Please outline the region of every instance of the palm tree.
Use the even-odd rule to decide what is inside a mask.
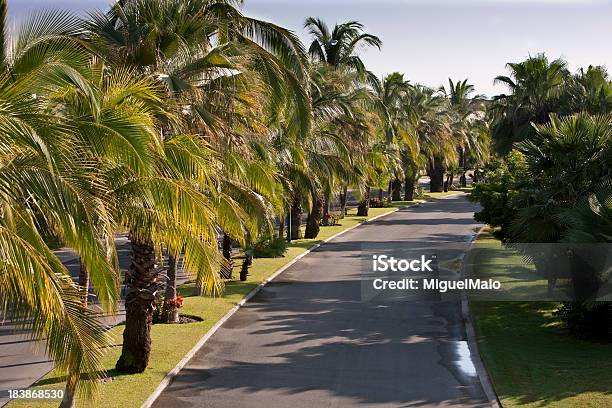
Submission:
[[[573,75],[568,87],[568,100],[569,98],[572,112],[588,112],[592,114],[601,114],[610,112],[612,109],[612,84],[609,75],[604,67],[600,66],[590,66],[585,70],[581,67],[577,74]]]
[[[567,108],[563,106],[567,99],[563,97],[570,76],[565,61],[558,59],[550,62],[544,54],[538,54],[518,63],[508,63],[507,66],[510,71],[510,76],[497,76],[494,82],[506,85],[510,91],[510,95],[503,94],[495,97],[495,102],[491,108],[494,116],[491,131],[496,150],[503,154],[510,150],[514,142],[525,140],[531,137],[534,133],[531,123],[541,124],[548,123],[550,113],[561,113]]]
[[[598,192],[602,180],[610,180],[610,154],[612,146],[612,133],[611,120],[608,115],[598,116],[589,116],[584,113],[563,118],[552,115],[550,124],[535,126],[536,134],[530,139],[519,143],[515,146],[526,158],[529,179],[521,201],[521,205],[510,226],[510,238],[512,242],[558,242],[562,240],[573,240],[581,236],[587,241],[588,236],[579,231],[573,232],[571,228],[584,229],[584,224],[598,218],[584,212],[584,209],[572,210],[583,206],[584,201]],[[556,277],[544,264],[543,268],[548,275],[550,294],[555,287]],[[604,237],[597,233],[598,229],[593,229],[593,236]]]
[[[373,85],[373,90],[376,96],[375,103],[381,122],[381,142],[387,147],[383,150],[392,156],[394,152],[399,165],[399,158],[403,159],[403,166],[397,165],[391,158],[388,161],[393,180],[389,181],[389,187],[392,201],[399,201],[401,197],[401,190],[402,178],[405,178],[405,196],[411,201],[414,188],[414,168],[416,164],[416,157],[409,152],[414,152],[418,149],[410,149],[416,147],[410,134],[405,131],[409,127],[406,105],[406,99],[411,86],[409,81],[405,80],[403,75],[397,72],[384,77],[382,81],[376,81]]]
[[[244,134],[244,115],[237,115],[239,109],[227,108],[252,97],[242,91],[256,81],[263,85],[251,88],[269,95],[264,104],[271,111],[279,110],[291,119],[292,132],[308,131],[310,109],[301,86],[304,76],[302,62],[304,52],[294,34],[272,24],[244,17],[235,7],[237,2],[216,2],[204,0],[173,1],[135,0],[114,5],[110,12],[93,14],[89,25],[92,43],[102,50],[113,67],[129,66],[140,72],[157,78],[173,101],[173,120],[165,121],[162,141],[165,147],[181,133],[193,133],[197,142],[189,147],[209,150],[202,143],[205,139],[220,154],[214,158],[198,157],[196,161],[187,150],[174,151],[173,161],[156,169],[154,197],[148,198],[167,207],[190,208],[199,218],[180,221],[161,211],[137,223],[129,223],[133,243],[133,266],[127,283],[131,285],[126,302],[129,318],[126,324],[123,353],[117,364],[118,369],[130,372],[142,371],[146,367],[150,340],[148,335],[153,301],[158,287],[159,271],[156,266],[154,248],[158,243],[167,246],[170,252],[178,255],[190,241],[193,247],[184,249],[184,266],[188,269],[188,251],[212,249],[205,243],[215,242],[216,226],[220,226],[231,237],[242,241],[245,234],[244,223],[250,214],[225,189],[245,197],[232,179],[216,179],[211,175],[229,165],[228,150],[219,150],[219,141],[226,134]],[[207,273],[208,280],[201,281],[207,287],[203,292],[218,292],[219,286],[214,273]],[[169,171],[177,178],[177,182],[169,180],[160,191],[156,173],[162,175]],[[185,193],[179,200],[168,200],[166,194],[171,189]],[[178,160],[187,160],[194,168],[185,169]],[[212,261],[216,256],[208,252],[202,259]],[[158,162],[164,164],[169,159],[161,155]],[[206,239],[192,241],[198,234]],[[125,223],[139,216],[131,215]],[[132,210],[140,210],[137,204]],[[145,191],[152,187],[145,185]]]
[[[321,219],[326,212],[331,195],[343,183],[358,183],[354,176],[353,166],[367,139],[364,133],[368,128],[364,106],[369,96],[363,89],[354,87],[356,73],[335,70],[326,64],[316,64],[311,75],[311,92],[313,115],[313,130],[305,141],[306,167],[314,181],[312,194],[313,205],[307,221],[306,238],[313,238],[317,236]]]
[[[410,126],[409,131],[413,136],[419,153],[423,158],[427,172],[431,179],[430,186],[430,192],[440,192],[444,190],[444,178],[445,168],[456,161],[457,152],[456,148],[457,144],[456,135],[452,128],[453,118],[447,100],[444,96],[432,89],[421,85],[416,85],[411,87],[407,97],[406,110],[407,108]]]
[[[62,115],[55,104],[56,95],[75,92],[91,95],[93,91],[84,75],[89,66],[90,55],[84,43],[77,36],[80,32],[80,22],[69,14],[57,11],[33,15],[25,21],[19,29],[11,33],[12,41],[8,41],[6,0],[0,0],[0,97],[3,107],[0,116],[2,144],[0,178],[0,193],[3,215],[0,224],[0,236],[4,269],[0,277],[0,296],[4,310],[21,321],[28,321],[27,327],[35,338],[46,338],[46,352],[55,361],[56,369],[67,373],[67,398],[61,404],[68,407],[76,389],[88,396],[95,388],[96,381],[79,382],[79,374],[86,371],[92,381],[101,375],[100,358],[109,341],[95,315],[82,301],[82,295],[64,267],[50,249],[42,236],[48,230],[80,255],[82,265],[90,274],[100,306],[109,313],[114,310],[118,298],[116,259],[113,246],[105,245],[112,239],[113,219],[106,206],[91,189],[107,192],[105,183],[97,183],[92,176],[95,168],[80,135]]]
[[[483,107],[481,100],[485,97],[481,95],[470,96],[475,90],[473,85],[469,84],[467,79],[455,83],[449,78],[449,86],[448,91],[445,87],[440,88],[448,100],[453,114],[453,118],[452,127],[459,142],[457,146],[458,161],[456,169],[461,172],[460,179],[461,186],[465,187],[467,185],[466,174],[468,161],[477,162],[479,158],[487,153],[483,150],[487,147],[483,144],[483,126],[485,126]],[[453,175],[452,172],[448,174],[447,184],[449,188],[452,184],[452,179]],[[470,161],[471,155],[476,156]]]
[[[310,17],[305,20],[304,27],[308,29],[309,33],[313,39],[308,51],[313,60],[323,62],[329,65],[335,69],[346,69],[358,73],[362,79],[372,75],[367,71],[363,62],[357,53],[358,49],[363,46],[371,46],[380,49],[382,46],[382,41],[376,36],[363,31],[364,25],[356,21],[351,21],[340,24],[336,24],[331,31],[326,23],[318,18]]]
[[[345,85],[344,89],[336,91],[336,93],[357,96],[362,100],[361,104],[368,104],[372,96],[367,88],[368,84],[374,86],[378,81],[372,72],[367,71],[363,62],[357,52],[362,46],[371,46],[380,49],[383,43],[377,36],[363,32],[363,24],[356,21],[351,21],[341,24],[336,24],[332,31],[320,18],[308,17],[305,22],[304,27],[308,29],[313,39],[308,50],[312,60],[332,68],[332,71],[346,71],[350,77],[351,73],[356,75],[353,81]],[[370,185],[360,185],[359,187],[365,195],[361,203],[362,213],[368,210]],[[348,184],[343,183],[341,197],[341,204],[343,214],[346,201]],[[348,127],[357,125],[363,129],[362,123],[359,119],[355,120],[349,114],[343,116],[353,124],[347,124]],[[328,203],[330,188],[326,188],[324,203]],[[364,153],[362,141],[358,141],[356,148]],[[365,174],[364,169],[359,169],[357,173]],[[323,214],[329,205],[325,204],[323,210]],[[317,213],[319,208],[319,203],[316,203]],[[342,124],[335,124],[341,128]],[[326,74],[331,76],[331,72]]]

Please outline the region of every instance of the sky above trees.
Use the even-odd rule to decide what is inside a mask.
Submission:
[[[571,70],[597,63],[612,68],[612,43],[606,40],[612,37],[612,5],[606,0],[427,0],[291,0],[245,0],[244,9],[250,15],[275,22],[294,30],[305,40],[308,36],[302,26],[306,16],[318,16],[331,23],[355,19],[363,23],[368,32],[376,34],[383,40],[382,53],[372,49],[363,51],[363,58],[367,67],[379,75],[397,71],[405,72],[410,81],[436,86],[446,83],[446,77],[469,78],[479,92],[490,96],[504,92],[503,86],[493,84],[493,77],[505,73],[505,62],[523,60],[526,56],[544,52],[551,58],[561,57],[568,61]],[[37,8],[69,8],[80,11],[105,7],[111,0],[14,0],[9,3],[11,17],[17,21],[30,10]]]

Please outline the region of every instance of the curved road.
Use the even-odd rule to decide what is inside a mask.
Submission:
[[[472,217],[476,207],[460,195],[400,211],[357,228],[322,246],[296,263],[265,288],[226,322],[194,357],[156,401],[153,407],[254,407],[269,408],[370,407],[487,406],[487,401],[473,366],[467,346],[459,301],[397,301],[380,304],[361,301],[362,249],[364,245],[383,245],[391,249],[424,241],[435,242],[442,250],[448,242],[466,243],[477,225]]]

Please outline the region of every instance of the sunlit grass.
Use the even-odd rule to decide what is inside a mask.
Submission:
[[[470,301],[470,308],[474,317],[480,352],[504,408],[567,407],[612,407],[612,347],[608,344],[599,344],[576,339],[564,330],[559,319],[552,314],[558,304],[553,302],[497,301]],[[524,291],[523,283],[513,275],[517,271],[503,266],[515,261],[508,252],[502,252],[501,259],[492,260],[484,267],[476,269],[475,277],[487,279],[492,276],[504,280],[503,286],[512,291]],[[483,245],[502,245],[486,233],[476,243]],[[532,295],[537,292],[545,292],[547,282],[528,288]]]

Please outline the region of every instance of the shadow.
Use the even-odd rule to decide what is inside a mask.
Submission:
[[[393,302],[371,303],[361,301],[361,280],[316,282],[293,281],[289,279],[271,283],[230,319],[196,355],[155,403],[155,407],[169,407],[204,400],[212,407],[240,406],[249,397],[249,407],[326,406],[332,401],[339,406],[358,404],[411,407],[434,405],[451,405],[486,406],[486,401],[468,352],[459,302]]]
[[[3,368],[7,368],[23,366],[35,365],[42,364],[46,364],[52,362],[52,360],[41,360],[43,361],[26,362],[15,364],[4,365],[0,365],[0,369]]]
[[[441,406],[488,406],[470,354],[459,301],[362,301],[362,285],[360,263],[364,248],[371,247],[392,251],[425,244],[445,248],[450,244],[463,248],[475,222],[470,215],[477,206],[460,197],[436,200],[416,208],[404,209],[372,222],[318,248],[309,256],[302,259],[268,285],[224,324],[179,374],[155,403],[155,407],[193,406],[205,404],[216,407],[243,406],[269,408],[367,405],[393,407]]]
[[[116,369],[112,369],[107,371],[97,371],[94,376],[90,373],[82,374],[80,376],[80,380],[83,381],[94,379],[98,379],[103,382],[110,381],[115,378],[124,376],[129,375],[133,375],[117,371]],[[36,387],[41,387],[58,384],[64,384],[66,381],[66,376],[55,376],[53,377],[43,378],[36,383]]]
[[[471,302],[470,307],[474,315],[483,357],[500,398],[511,398],[514,404],[542,407],[559,403],[564,406],[606,406],[603,400],[596,394],[608,396],[612,395],[612,378],[609,374],[612,367],[612,347],[608,344],[591,342],[573,337],[560,325],[560,319],[552,313],[559,304],[554,302],[479,302]],[[560,402],[571,397],[578,397],[579,400]]]

